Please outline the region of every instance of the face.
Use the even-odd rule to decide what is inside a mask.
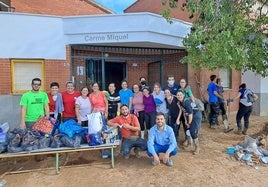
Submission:
[[[41,86],[41,82],[39,81],[34,81],[32,84],[32,90],[35,91],[39,91],[39,90]]]
[[[180,82],[180,86],[183,88],[185,88],[186,84],[186,80],[185,79],[181,79]]]
[[[176,96],[179,101],[183,101],[184,98],[184,94],[182,92],[178,92]]]
[[[172,86],[173,86],[173,85],[175,81],[174,77],[168,77],[168,84]]]
[[[139,91],[139,86],[137,85],[133,85],[133,89],[134,93],[138,93]]]
[[[108,90],[111,92],[114,92],[115,90],[116,89],[114,84],[109,84]]]
[[[170,91],[166,89],[164,92],[164,94],[166,98],[170,96],[171,96],[171,92]]]
[[[99,85],[95,83],[94,85],[93,83],[92,90],[93,88],[93,92],[99,91]]]
[[[129,110],[127,106],[122,106],[124,107],[121,107],[120,111],[123,116],[127,116],[129,114]]]
[[[51,92],[52,95],[56,95],[58,93],[59,89],[59,87],[57,86],[53,86],[50,88]]]
[[[73,83],[67,83],[66,87],[66,91],[69,93],[73,93],[74,89],[74,87]]]
[[[158,93],[158,91],[159,93],[161,89],[160,88],[158,85],[154,85],[154,91]]]
[[[81,95],[84,96],[88,96],[89,91],[88,88],[83,88],[81,91]]]
[[[165,124],[165,119],[163,115],[160,115],[156,116],[156,123],[158,127],[163,127]]]
[[[127,83],[126,82],[122,82],[121,87],[123,88],[121,89],[126,89],[127,87]]]
[[[143,89],[143,95],[148,96],[149,94],[149,90],[145,89]]]

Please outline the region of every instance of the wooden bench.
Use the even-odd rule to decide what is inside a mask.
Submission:
[[[23,157],[39,155],[44,155],[55,154],[55,165],[56,173],[58,174],[60,170],[59,159],[60,152],[61,153],[65,153],[67,154],[73,152],[77,152],[88,151],[97,150],[110,149],[111,151],[111,167],[114,168],[114,150],[118,145],[119,147],[119,141],[117,140],[113,143],[108,143],[96,146],[90,146],[87,144],[82,144],[80,147],[76,148],[69,147],[51,148],[39,149],[28,152],[10,153],[4,153],[0,154],[0,159],[5,159]]]

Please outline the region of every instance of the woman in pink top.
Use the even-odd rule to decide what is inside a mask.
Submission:
[[[99,90],[99,86],[98,83],[93,83],[92,87],[93,91],[89,96],[92,106],[92,112],[102,112],[104,115],[107,120],[108,112],[108,102],[105,93]]]
[[[140,122],[141,132],[141,138],[145,139],[144,138],[144,132],[145,128],[144,123],[145,119],[144,118],[144,111],[143,96],[142,92],[140,90],[139,86],[135,84],[134,86],[133,84],[133,88],[134,96],[132,100],[132,104],[134,109],[134,113],[138,118],[139,124]]]

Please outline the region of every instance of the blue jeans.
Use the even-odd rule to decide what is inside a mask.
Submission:
[[[252,111],[252,106],[246,106],[241,103],[239,103],[239,109],[236,116],[237,127],[240,129],[242,128],[241,120],[243,116],[244,118],[244,128],[247,129],[249,128],[249,118]]]
[[[166,153],[167,149],[168,151],[169,145],[160,145],[155,143],[154,145],[154,149],[156,153],[157,154],[162,153]],[[172,156],[176,155],[179,151],[177,147],[171,152],[170,151],[170,156]],[[153,153],[151,153],[147,151],[147,155],[150,157],[154,156],[151,154]]]
[[[143,139],[139,137],[138,136],[137,140],[133,141],[135,140],[132,140],[124,138],[123,137],[121,149],[121,153],[124,155],[130,154],[132,148],[135,147],[140,148],[141,151],[146,151],[147,149],[147,142]]]

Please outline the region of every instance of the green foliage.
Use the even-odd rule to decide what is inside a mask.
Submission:
[[[188,55],[182,59],[182,63],[188,63],[197,68],[201,68],[205,67],[211,70],[218,68],[229,68],[241,71],[250,70],[259,74],[264,77],[268,75],[268,41],[267,37],[268,29],[268,14],[264,10],[264,6],[268,6],[268,0],[263,0],[259,1],[260,7],[256,10],[252,9],[256,2],[255,0],[187,0],[187,3],[182,5],[181,9],[189,12],[194,21],[190,32],[183,42]],[[178,6],[177,1],[171,0],[165,0],[165,3],[169,3],[169,5],[173,5],[173,7],[169,6],[169,10],[162,15],[170,20],[171,20],[169,16],[172,8],[177,7]]]

